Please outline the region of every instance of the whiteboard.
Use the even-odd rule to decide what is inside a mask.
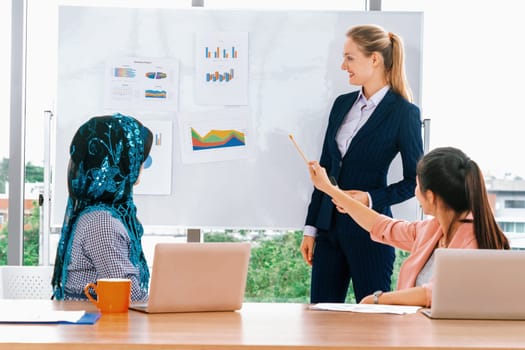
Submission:
[[[421,101],[422,12],[408,12],[274,11],[270,10],[134,9],[60,6],[59,11],[59,48],[55,154],[53,167],[52,226],[61,226],[67,198],[67,168],[69,143],[76,129],[91,116],[106,114],[103,92],[106,62],[122,57],[145,57],[178,61],[178,110],[121,111],[144,121],[173,121],[172,175],[171,194],[159,195],[135,195],[139,218],[146,225],[171,225],[194,228],[302,229],[312,189],[307,169],[287,136],[292,133],[309,158],[318,160],[331,105],[337,96],[358,88],[349,85],[346,72],[340,70],[346,30],[353,25],[375,23],[402,36],[405,42],[407,75],[417,104]],[[243,106],[199,105],[195,103],[195,37],[198,32],[248,32],[249,64],[248,104]],[[188,164],[182,162],[178,117],[193,113],[212,113],[216,112],[248,113],[253,131],[250,158]],[[413,199],[393,207],[394,215],[414,220],[418,214],[417,203]],[[402,177],[399,156],[391,167],[389,182],[397,181]]]

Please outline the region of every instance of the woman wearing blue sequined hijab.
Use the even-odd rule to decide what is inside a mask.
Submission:
[[[131,301],[146,300],[148,293],[149,272],[142,248],[141,241],[143,228],[136,215],[136,209],[133,199],[133,187],[138,181],[142,165],[148,156],[151,148],[153,136],[151,131],[134,118],[117,114],[112,116],[101,116],[92,118],[81,126],[73,137],[70,148],[70,159],[68,171],[68,184],[69,196],[64,221],[58,246],[52,283],[55,299],[86,299],[83,290],[85,285],[101,278],[129,278],[132,282]]]

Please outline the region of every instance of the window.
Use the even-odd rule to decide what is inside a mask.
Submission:
[[[502,230],[506,233],[524,234],[525,232],[525,223],[521,222],[501,221],[503,222],[498,222],[498,224]]]
[[[505,200],[504,203],[505,208],[525,208],[525,200]]]
[[[499,224],[503,232],[508,233],[513,233],[514,231],[514,223],[512,222],[499,222]]]
[[[383,0],[383,10],[388,11],[424,11],[423,93],[422,106],[423,117],[431,119],[431,127],[430,148],[445,146],[454,146],[462,149],[477,162],[486,176],[491,175],[501,178],[512,176],[525,176],[525,163],[516,158],[514,150],[523,148],[522,141],[522,130],[512,126],[521,123],[520,115],[515,113],[515,104],[509,101],[519,101],[521,97],[521,82],[525,77],[525,66],[505,64],[505,52],[516,46],[521,39],[521,13],[512,10],[521,3],[517,0],[500,1],[456,1]],[[446,17],[446,24],[442,21]]]

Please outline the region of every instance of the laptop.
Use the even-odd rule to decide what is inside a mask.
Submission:
[[[150,313],[188,312],[231,311],[239,310],[242,306],[245,290],[250,253],[250,243],[214,242],[216,243],[158,243],[155,247],[149,293],[149,300],[145,303],[132,303],[129,309]]]
[[[525,292],[525,251],[513,250],[469,249],[437,249],[435,253],[432,300],[431,308],[421,311],[426,315],[434,319],[525,319],[525,303],[523,299]]]

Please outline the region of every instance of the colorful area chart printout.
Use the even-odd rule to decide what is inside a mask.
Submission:
[[[181,146],[181,158],[184,163],[197,163],[221,161],[225,161],[235,159],[245,159],[250,157],[252,153],[252,147],[253,135],[248,111],[230,110],[221,110],[180,115],[179,123]]]

